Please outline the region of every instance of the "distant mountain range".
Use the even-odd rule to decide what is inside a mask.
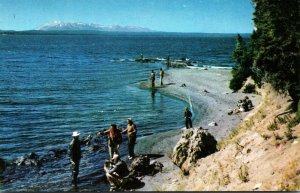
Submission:
[[[155,32],[155,31],[148,28],[139,27],[133,26],[128,26],[110,25],[106,25],[94,24],[92,23],[90,24],[78,22],[61,22],[53,21],[55,22],[50,22],[38,27],[34,30],[49,31],[98,31],[117,32]]]

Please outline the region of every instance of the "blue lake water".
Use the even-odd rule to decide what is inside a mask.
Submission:
[[[166,58],[169,54],[171,58],[190,58],[197,65],[208,65],[229,67],[234,64],[231,57],[235,44],[235,35],[216,35],[212,37],[199,34],[121,34],[82,35],[0,35],[0,158],[11,160],[33,151],[42,154],[53,148],[65,148],[71,140],[71,135],[74,130],[78,130],[84,136],[90,133],[93,134],[100,129],[107,128],[112,123],[125,126],[127,117],[132,117],[138,127],[138,137],[173,129],[184,127],[183,116],[184,102],[147,89],[141,89],[138,84],[142,81],[147,80],[152,69],[158,72],[159,68],[167,68],[161,62],[144,64],[132,62],[117,62],[116,59],[129,59],[138,58],[141,52],[147,58]],[[3,191],[22,190],[29,191],[54,190],[58,191],[69,190],[70,172],[68,159],[64,159],[48,165],[49,169],[44,175],[37,175],[38,171],[29,175],[36,180],[29,180],[26,175],[3,185]],[[85,191],[94,190],[100,191],[105,190],[106,186],[101,186],[102,181],[95,179],[102,171],[103,160],[108,158],[108,154],[90,153],[82,159],[80,172],[80,176],[86,178]],[[89,188],[90,181],[89,176],[98,183],[97,188]],[[123,147],[123,154],[127,153],[126,147]],[[93,173],[99,168],[98,174]]]

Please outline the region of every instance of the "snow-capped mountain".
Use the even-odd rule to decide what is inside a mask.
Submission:
[[[91,24],[76,22],[65,22],[53,21],[55,22],[50,22],[43,25],[35,29],[37,30],[48,31],[53,30],[57,30],[61,31],[68,30],[76,31],[80,30],[104,31],[125,32],[152,32],[154,31],[148,28],[146,28],[133,26],[129,26],[109,25],[105,25],[95,24],[91,23]]]

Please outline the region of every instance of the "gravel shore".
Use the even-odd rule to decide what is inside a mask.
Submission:
[[[234,128],[245,119],[251,112],[245,112],[234,115],[228,115],[229,111],[237,108],[237,101],[247,96],[251,99],[255,108],[261,102],[261,96],[253,94],[233,93],[229,88],[229,82],[231,78],[231,74],[230,70],[208,68],[208,70],[197,68],[192,69],[170,69],[165,72],[164,86],[158,88],[159,92],[178,98],[185,101],[190,104],[194,113],[193,124],[194,128],[199,128],[200,126],[209,131],[218,141],[226,137],[230,132]],[[169,158],[173,148],[180,138],[180,135],[183,129],[185,129],[183,124],[183,128],[142,138],[136,146],[136,152],[139,154],[161,154],[165,156],[155,160],[162,162],[164,166],[163,172],[159,173],[152,177],[146,176],[143,180],[146,185],[140,191],[154,191],[160,190],[159,185],[167,181],[171,184],[176,182],[171,182],[175,174],[177,178],[182,175],[180,169],[173,164]],[[217,126],[209,126],[207,125],[212,122],[216,122]]]

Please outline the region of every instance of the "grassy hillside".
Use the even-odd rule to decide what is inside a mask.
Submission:
[[[290,104],[290,97],[285,95],[279,95],[272,89],[270,85],[265,85],[259,91],[264,99],[257,109],[247,117],[243,123],[233,130],[229,137],[218,144],[220,151],[205,158],[199,160],[188,176],[177,176],[177,183],[172,186],[161,187],[160,190],[192,190],[194,191],[207,190],[300,190],[300,153],[299,155],[300,143],[298,142],[300,135],[300,124],[292,128],[288,128],[288,123],[296,114],[281,114],[287,111]]]

